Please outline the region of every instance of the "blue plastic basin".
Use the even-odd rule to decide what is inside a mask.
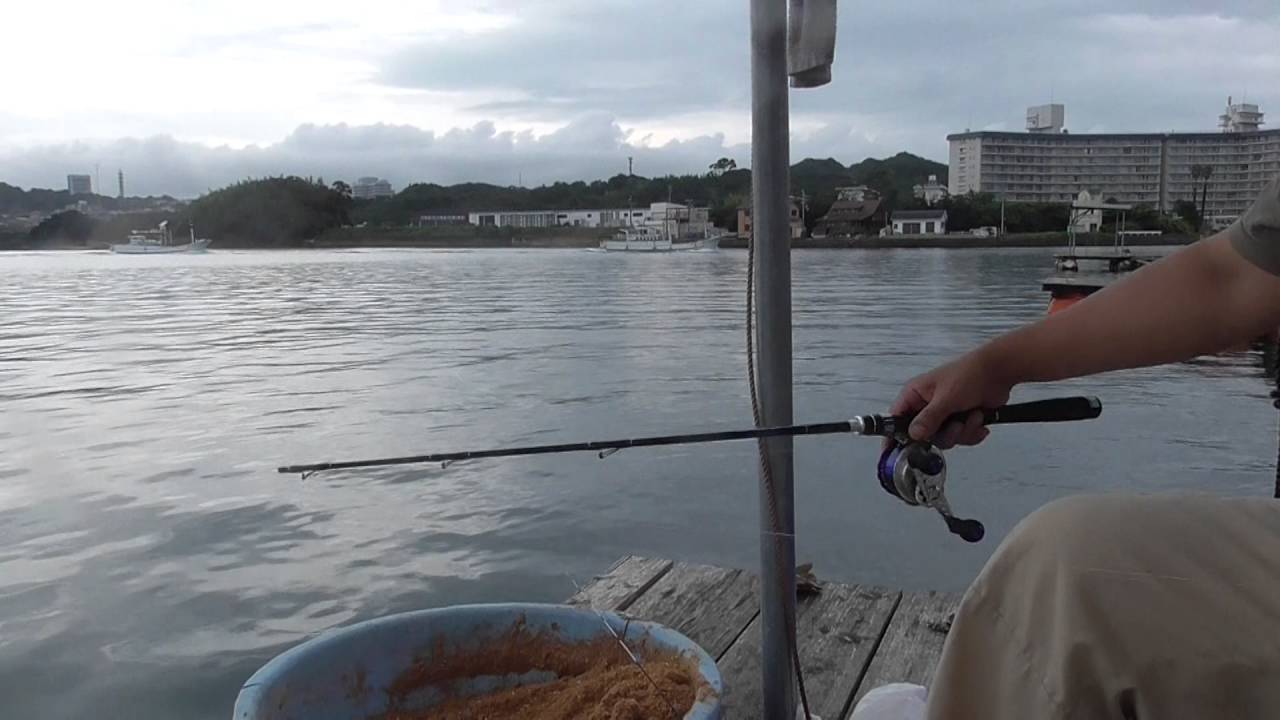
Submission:
[[[233,720],[362,720],[391,710],[391,684],[416,662],[429,664],[437,647],[477,647],[506,635],[520,621],[530,633],[546,633],[570,643],[586,641],[609,635],[598,613],[588,609],[542,604],[490,604],[457,606],[392,615],[324,633],[281,654],[261,668],[243,685],[234,707]],[[603,618],[621,635],[625,625],[628,644],[633,649],[646,643],[649,647],[674,650],[692,659],[706,687],[684,720],[719,720],[722,682],[714,662],[701,648],[680,633],[660,625],[623,618],[607,611]],[[551,672],[531,672],[521,675],[473,676],[451,686],[456,694],[481,694],[502,688],[554,679]],[[395,710],[422,710],[442,700],[442,688],[428,686],[414,689],[411,698],[400,697]]]

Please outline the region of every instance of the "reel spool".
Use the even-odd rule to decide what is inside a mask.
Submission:
[[[932,508],[942,516],[949,530],[968,542],[978,542],[984,537],[985,529],[981,522],[971,519],[958,518],[953,515],[945,495],[946,463],[942,451],[928,442],[904,441],[898,437],[894,437],[890,446],[883,451],[877,465],[877,475],[881,485],[886,491],[910,505]]]

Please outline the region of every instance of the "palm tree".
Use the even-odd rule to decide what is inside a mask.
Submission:
[[[1202,232],[1204,224],[1207,195],[1207,186],[1213,173],[1213,167],[1209,165],[1202,165],[1198,164],[1192,166],[1191,173],[1193,180],[1193,202],[1196,188],[1194,181],[1198,180],[1201,181],[1201,195],[1199,215],[1201,228],[1196,228]]]

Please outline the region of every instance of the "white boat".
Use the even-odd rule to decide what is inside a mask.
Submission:
[[[690,236],[674,239],[664,231],[663,226],[647,225],[620,229],[614,237],[602,241],[600,245],[601,249],[612,251],[630,251],[655,252],[705,250],[715,250],[719,248],[720,235],[705,233],[702,237]]]
[[[706,208],[696,208],[691,204],[685,205],[668,202],[651,203],[648,219],[644,224],[620,228],[614,237],[601,241],[600,248],[607,251],[664,252],[675,251],[718,250],[721,234],[712,234],[713,228],[708,220]],[[632,217],[634,213],[628,213],[626,217]]]
[[[193,225],[190,230],[190,242],[174,245],[172,233],[168,230],[168,221],[163,221],[155,230],[131,230],[126,244],[112,244],[110,248],[111,252],[121,254],[167,254],[204,252],[212,242],[206,238],[195,238]]]

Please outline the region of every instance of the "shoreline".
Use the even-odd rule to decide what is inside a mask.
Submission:
[[[484,235],[448,235],[375,232],[359,237],[349,227],[338,233],[326,233],[313,241],[284,245],[268,245],[214,240],[211,250],[254,250],[393,249],[582,249],[598,247],[601,237],[579,233],[500,236]],[[901,236],[850,238],[800,238],[792,241],[792,249],[939,249],[1064,248],[1069,244],[1066,232],[1015,234],[1002,237],[979,237],[960,235],[936,236]],[[98,242],[82,244],[62,243],[0,248],[0,252],[65,251],[107,251],[107,244]],[[1191,244],[1196,238],[1183,235],[1167,234],[1162,236],[1133,238],[1126,241],[1126,247],[1165,247]],[[1077,238],[1077,247],[1114,247],[1114,239],[1110,236],[1082,235]],[[748,243],[742,238],[727,235],[719,242],[722,249],[745,249]]]
[[[1010,234],[1000,237],[981,237],[961,235],[899,235],[883,237],[843,238],[801,238],[792,240],[792,249],[952,249],[956,250],[1006,248],[1066,248],[1070,240],[1066,232],[1043,233]],[[1126,247],[1165,247],[1192,244],[1197,238],[1175,234],[1167,234],[1159,236],[1126,239]],[[1114,248],[1114,236],[1077,235],[1077,247]],[[747,245],[745,238],[727,237],[721,241],[721,248],[745,249]]]

